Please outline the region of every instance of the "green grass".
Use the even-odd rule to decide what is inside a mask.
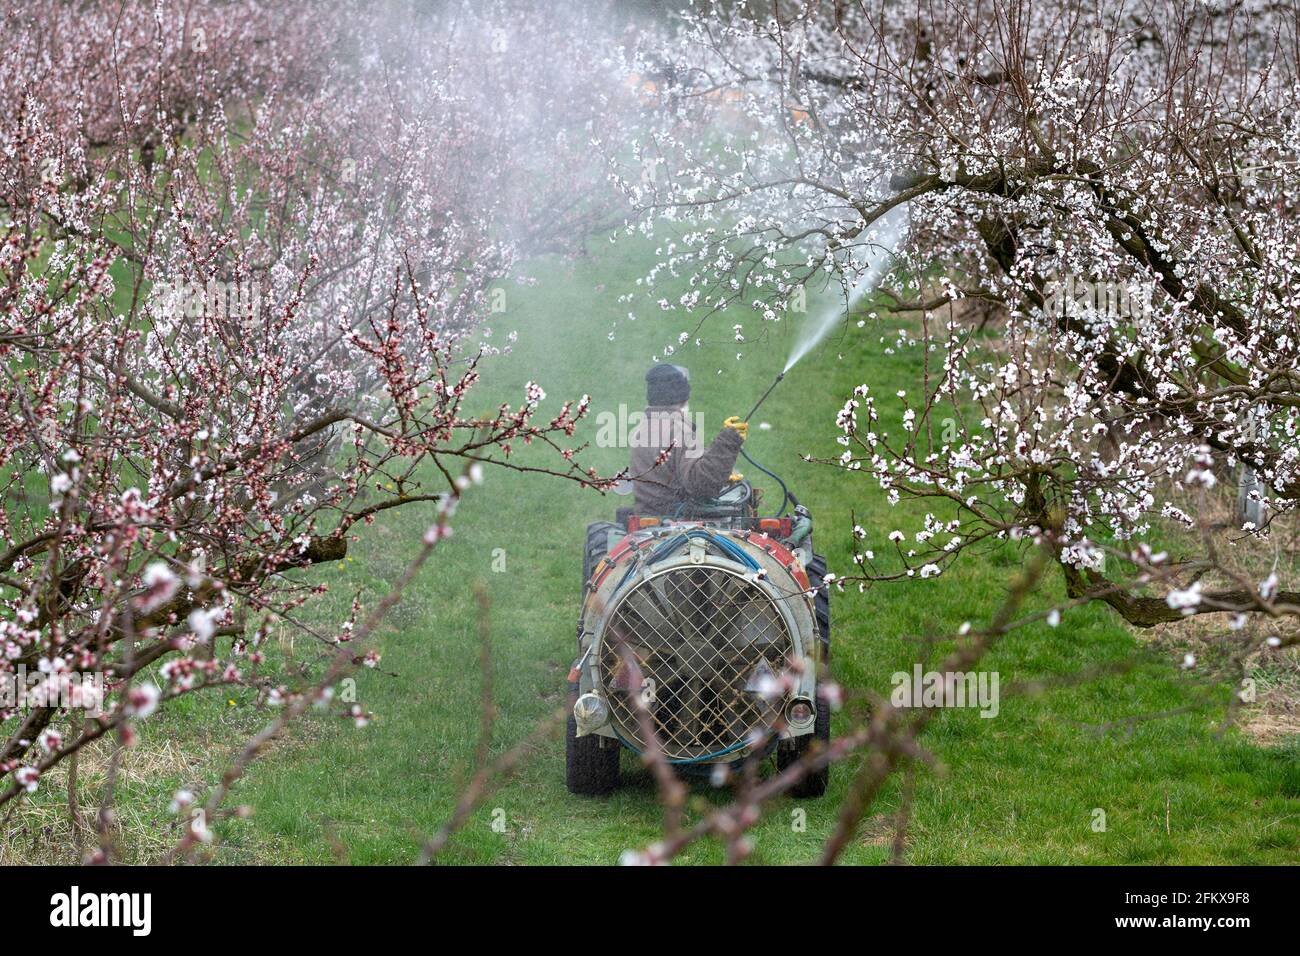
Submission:
[[[942,766],[919,775],[907,855],[915,863],[1294,863],[1300,843],[1300,749],[1255,747],[1234,731],[1218,735],[1219,712],[1206,710],[1132,724],[1126,732],[1096,733],[1092,725],[1187,707],[1209,693],[1226,701],[1227,689],[1205,687],[1166,654],[1138,640],[1103,608],[1069,612],[1058,628],[1030,627],[1008,637],[982,665],[1000,672],[1004,696],[999,717],[982,720],[975,711],[945,711],[923,738]],[[448,540],[381,630],[382,667],[358,676],[358,702],[377,717],[366,729],[319,714],[236,788],[231,802],[252,806],[251,818],[221,824],[219,861],[407,863],[448,815],[473,766],[480,684],[473,585],[489,591],[498,715],[493,751],[507,750],[559,704],[573,653],[584,526],[611,513],[617,503],[568,482],[498,470],[463,500]],[[591,260],[541,265],[535,287],[509,287],[507,316],[497,318],[493,341],[518,328],[518,346],[486,368],[483,401],[520,398],[524,381],[538,379],[549,392],[543,412],[587,391],[596,399],[584,436],[596,435],[595,411],[641,408],[647,362],[688,325],[644,306],[616,302],[650,263],[649,249],[599,243]],[[880,543],[893,527],[912,528],[867,476],[800,461],[800,454],[834,457],[834,416],[854,384],[869,382],[886,418],[899,414],[894,392],[919,387],[915,351],[889,352],[897,325],[850,324],[796,368],[757,416],[774,427],[750,432],[749,452],[785,477],[816,517],[818,548],[828,553],[832,570],[848,571],[850,514]],[[516,864],[607,863],[655,838],[661,813],[648,775],[624,754],[625,788],[607,800],[580,799],[564,791],[562,741],[556,738],[530,756],[512,779],[490,796],[441,857],[444,862]],[[891,672],[910,669],[926,639],[988,615],[1020,562],[1010,547],[967,562],[940,578],[833,595],[834,675],[844,686],[887,692]],[[683,346],[673,358],[693,370],[693,406],[714,430],[726,415],[743,414],[784,361],[792,329],[777,325],[760,340],[737,345],[723,331],[738,321],[757,334],[760,321],[748,313],[713,320],[714,347]],[[333,586],[319,611],[341,618],[354,591],[378,596],[412,556],[431,513],[414,508],[390,513],[362,534],[347,563],[317,569]],[[820,801],[780,801],[756,830],[757,862],[808,862],[831,829],[853,765],[836,767],[830,792]],[[880,795],[844,860],[878,864],[889,857],[889,819],[900,801],[896,780]],[[1008,685],[1133,660],[1129,673],[1032,697],[1008,697]],[[169,718],[145,736],[206,740],[215,721],[238,709],[224,700],[201,703],[183,720]],[[583,457],[608,473],[624,465],[626,450],[592,448]],[[718,863],[721,853],[713,843],[692,847],[683,862]],[[696,785],[691,816],[726,796]],[[159,786],[123,797],[166,804]],[[1106,811],[1106,832],[1092,831],[1094,807]],[[494,549],[505,549],[506,573],[493,573]],[[790,825],[799,806],[808,814],[802,833]]]

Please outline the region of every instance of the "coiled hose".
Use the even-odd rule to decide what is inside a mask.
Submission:
[[[798,507],[799,501],[790,492],[781,477],[753,459],[742,447],[739,454],[751,465],[777,482],[783,493],[783,499],[781,507],[775,517],[783,516],[787,505],[791,502]]]

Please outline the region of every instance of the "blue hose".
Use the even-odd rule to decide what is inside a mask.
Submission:
[[[666,557],[682,543],[691,538],[702,537],[718,547],[734,560],[746,566],[752,571],[757,571],[760,567],[756,560],[733,542],[704,528],[695,528],[677,535],[655,548],[646,563],[651,566]]]

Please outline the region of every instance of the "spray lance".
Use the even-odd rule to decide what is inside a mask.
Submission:
[[[748,422],[778,384],[781,382],[785,375],[784,371],[778,374],[774,380],[744,418],[744,422]]]
[[[792,503],[799,519],[795,537],[802,538],[812,526],[808,513],[789,490],[782,479],[776,474],[758,463],[742,448],[739,453],[748,463],[777,482],[783,493],[783,501],[778,516],[784,513],[787,504]],[[785,376],[786,371],[782,370],[775,378],[748,413],[743,420],[748,423],[755,413]]]

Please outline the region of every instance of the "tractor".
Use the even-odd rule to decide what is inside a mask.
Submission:
[[[639,515],[619,508],[616,521],[597,521],[586,528],[582,607],[577,629],[577,656],[570,672],[566,748],[566,784],[575,795],[605,795],[618,788],[622,751],[644,754],[651,745],[679,773],[711,775],[716,784],[748,762],[774,755],[780,771],[830,740],[830,710],[818,690],[818,675],[830,659],[830,615],[825,558],[812,550],[812,517],[781,483],[786,498],[777,517],[759,517],[757,491],[742,478],[712,501],[686,503],[673,515]],[[828,785],[829,768],[807,771],[790,790],[795,797],[819,797]]]

